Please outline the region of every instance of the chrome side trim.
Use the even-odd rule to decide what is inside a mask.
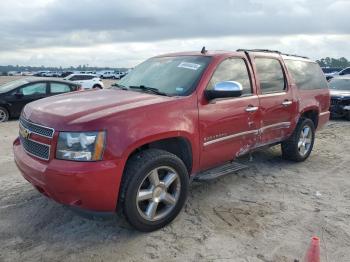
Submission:
[[[53,128],[48,127],[38,124],[32,122],[22,117],[19,120],[19,125],[20,123],[22,127],[30,131],[30,132],[40,136],[49,138],[53,138],[55,131]],[[27,128],[22,125],[21,121],[26,122],[32,125],[47,129],[52,131],[52,136],[47,136],[33,131]]]
[[[330,112],[328,111],[323,112],[319,113],[319,116],[322,116],[330,114]]]
[[[208,141],[203,143],[204,146],[206,146],[223,141],[241,136],[247,135],[250,134],[256,134],[256,135],[264,133],[267,129],[274,128],[289,128],[291,124],[291,122],[282,122],[278,123],[262,127],[262,128],[233,134],[215,139]]]
[[[260,132],[257,130],[250,130],[252,131],[248,131],[234,134],[222,137],[220,137],[220,138],[205,142],[204,143],[203,145],[205,146],[209,146],[208,145],[223,141],[237,137],[246,135],[251,134],[257,134]]]
[[[281,122],[279,123],[274,124],[266,126],[265,126],[259,129],[260,131],[260,133],[262,133],[266,130],[272,128],[276,128],[280,127],[282,128],[286,128],[290,127],[291,123],[289,122]]]

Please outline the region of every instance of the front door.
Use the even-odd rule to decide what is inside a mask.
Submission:
[[[11,115],[15,117],[19,116],[23,108],[26,104],[39,99],[43,98],[47,96],[47,83],[45,82],[39,82],[37,83],[32,83],[25,86],[17,89],[10,93],[7,99],[10,105],[11,103],[10,107]]]
[[[243,88],[243,93],[241,97],[236,97],[207,101],[205,98],[199,105],[199,122],[201,154],[200,161],[200,168],[203,170],[219,165],[247,152],[256,143],[258,128],[258,120],[259,102],[258,97],[255,93],[254,82],[251,81],[250,66],[244,57],[227,58],[218,65],[208,84],[207,89],[212,89],[218,83],[224,81],[235,81],[240,83]]]

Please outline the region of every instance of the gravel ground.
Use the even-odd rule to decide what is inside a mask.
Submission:
[[[109,219],[87,219],[41,195],[21,176],[13,161],[12,142],[17,135],[18,121],[12,121],[0,124],[0,244],[1,248],[0,261],[232,261],[257,262],[302,260],[311,238],[315,235],[321,237],[321,261],[350,261],[350,177],[350,155],[348,151],[350,147],[350,122],[342,121],[332,121],[318,133],[314,150],[308,161],[301,163],[295,163],[282,160],[279,146],[254,153],[248,169],[221,178],[211,182],[192,184],[188,201],[184,209],[171,225],[156,232],[144,234],[134,231],[119,215]]]

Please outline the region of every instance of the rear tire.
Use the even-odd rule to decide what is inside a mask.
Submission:
[[[291,137],[281,143],[282,153],[282,157],[285,159],[294,161],[299,162],[306,160],[310,155],[313,148],[315,137],[315,127],[313,121],[309,119],[305,118],[301,118],[298,123]]]
[[[163,150],[155,149],[149,149],[136,154],[128,161],[123,177],[120,196],[120,205],[127,220],[133,227],[140,231],[149,232],[159,229],[170,223],[179,213],[184,205],[188,194],[189,180],[188,172],[183,162],[175,155]]]
[[[6,122],[9,118],[9,113],[6,108],[2,107],[0,107],[0,122]]]

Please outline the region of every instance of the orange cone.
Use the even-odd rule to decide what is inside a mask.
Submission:
[[[320,262],[320,241],[318,237],[312,237],[310,246],[306,254],[305,261],[306,262]]]

